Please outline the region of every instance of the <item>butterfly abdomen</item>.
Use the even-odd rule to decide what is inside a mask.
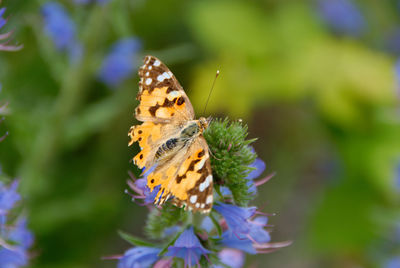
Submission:
[[[171,138],[164,143],[157,149],[156,156],[157,159],[161,158],[163,156],[168,153],[172,151],[177,147],[179,143],[177,138]]]
[[[157,160],[163,159],[167,157],[168,155],[172,154],[186,146],[188,146],[194,138],[198,136],[199,132],[199,127],[197,123],[196,122],[192,122],[182,129],[182,130],[178,137],[173,138],[169,139],[160,146],[157,150],[155,156]]]

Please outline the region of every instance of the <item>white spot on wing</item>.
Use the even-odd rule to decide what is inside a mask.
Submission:
[[[159,60],[156,60],[153,65],[156,66],[160,66],[160,64],[161,64]]]
[[[206,204],[211,204],[213,200],[213,196],[212,195],[208,195],[206,200]]]
[[[205,156],[197,165],[197,166],[198,171],[200,169],[204,166],[206,160]]]
[[[165,77],[162,75],[158,75],[157,80],[160,82],[164,81]]]
[[[199,191],[202,192],[209,186],[212,181],[212,175],[210,175],[201,183],[200,183],[199,187]]]
[[[200,207],[203,208],[205,207],[205,204],[203,202]]]
[[[213,178],[212,175],[208,175],[205,181],[209,182],[208,183],[208,184],[212,183]]]
[[[151,78],[147,78],[145,82],[147,84],[145,85],[150,85],[152,83],[152,79]]]
[[[194,204],[197,200],[197,195],[194,195],[190,197],[190,202]]]
[[[169,93],[169,96],[173,98],[176,98],[181,96],[178,91],[173,91]]]
[[[197,203],[195,204],[196,208],[199,208],[201,206],[199,205],[201,204]]]
[[[172,77],[166,72],[164,72],[163,75],[166,79],[170,79]]]
[[[207,186],[206,186],[205,182],[201,183],[200,183],[199,187],[199,191],[202,192],[204,191]]]

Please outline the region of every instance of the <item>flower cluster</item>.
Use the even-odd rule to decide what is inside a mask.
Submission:
[[[68,53],[69,59],[73,62],[77,62],[81,58],[83,51],[82,46],[77,37],[76,26],[74,22],[70,17],[68,13],[62,5],[58,3],[54,2],[48,2],[42,6],[42,13],[44,20],[44,29],[46,33],[52,40],[57,50]]]
[[[215,159],[212,163],[215,187],[213,210],[207,215],[197,215],[167,203],[162,208],[151,205],[157,191],[150,192],[146,185],[146,175],[152,171],[147,171],[142,179],[134,179],[132,174],[128,184],[133,193],[129,193],[133,199],[139,200],[151,210],[145,228],[146,232],[151,239],[166,242],[155,244],[140,239],[124,233],[122,237],[135,246],[119,257],[118,268],[147,267],[194,267],[242,267],[245,261],[245,254],[267,253],[290,244],[290,242],[272,243],[268,228],[268,215],[258,211],[257,207],[237,204],[244,204],[255,197],[257,193],[257,187],[270,179],[272,175],[260,180],[256,179],[265,171],[265,163],[258,158],[250,145],[251,141],[245,139],[247,135],[247,128],[239,122],[230,123],[226,120],[215,120],[210,125],[205,136]],[[235,175],[222,166],[231,168],[230,160],[236,163]],[[227,176],[222,180],[218,174],[232,174],[235,180],[234,185]],[[236,183],[242,186],[240,188],[236,187]]]
[[[70,62],[77,63],[81,61],[85,51],[84,46],[78,37],[76,24],[66,9],[60,4],[56,2],[47,2],[42,7],[42,12],[44,23],[44,28],[45,32],[49,37],[58,51],[64,52],[68,55]],[[131,37],[126,37],[119,40],[113,44],[105,57],[100,61],[101,65],[98,71],[97,78],[108,86],[115,87],[131,76],[136,70],[138,60],[137,54],[141,47],[141,43],[137,38]],[[76,0],[76,4],[88,4],[94,2],[101,4],[105,4],[109,0],[99,0],[95,1],[83,0]]]
[[[13,211],[16,204],[21,198],[17,191],[18,181],[14,180],[8,187],[1,182],[0,183],[0,267],[19,267],[27,265],[29,258],[28,250],[33,243],[33,236],[26,226],[26,220],[24,216],[17,216],[13,215]]]
[[[15,51],[19,50],[24,46],[20,45],[18,46],[10,45],[7,43],[10,41],[8,41],[12,34],[12,31],[1,34],[0,32],[0,52],[1,50],[6,51]],[[4,27],[7,22],[7,20],[4,16],[6,9],[7,8],[0,8],[0,30]]]
[[[113,45],[109,53],[105,58],[100,69],[99,76],[101,81],[110,86],[117,86],[126,79],[134,73],[136,69],[138,59],[137,54],[141,47],[141,43],[137,39],[133,38],[126,38],[121,40],[120,40]]]
[[[365,32],[366,26],[366,22],[364,17],[358,7],[353,1],[349,0],[318,0],[318,10],[321,17],[328,27],[332,28],[332,31],[338,34],[342,34],[357,37],[361,35]]]

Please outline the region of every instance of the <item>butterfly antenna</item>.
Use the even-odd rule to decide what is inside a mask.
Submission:
[[[205,106],[203,113],[204,116],[209,100],[215,84],[216,80],[219,75],[220,71],[218,69],[215,76],[215,77],[213,81],[213,83],[208,96]]]

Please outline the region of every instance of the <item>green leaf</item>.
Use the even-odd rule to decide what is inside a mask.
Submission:
[[[209,216],[215,226],[219,236],[220,238],[222,235],[222,229],[220,225],[217,220],[211,212],[209,215]]]
[[[122,231],[118,231],[118,233],[121,237],[123,239],[129,243],[135,246],[142,246],[151,247],[155,247],[155,245],[149,242],[143,240],[139,238],[137,238],[133,236],[132,235]]]

